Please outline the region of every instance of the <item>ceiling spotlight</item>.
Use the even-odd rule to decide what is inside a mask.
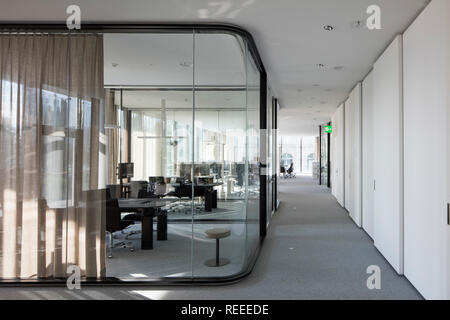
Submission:
[[[322,28],[326,31],[333,31],[335,28],[333,26],[329,25],[326,25]]]
[[[360,20],[356,20],[358,21],[355,21],[351,23],[351,27],[355,29],[360,28],[363,24],[364,23]]]
[[[116,68],[119,64],[117,63],[111,63],[112,67]]]
[[[193,65],[193,63],[192,62],[184,61],[180,63],[180,66],[188,68],[186,67],[192,67]]]

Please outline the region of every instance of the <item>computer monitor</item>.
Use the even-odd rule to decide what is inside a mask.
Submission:
[[[209,176],[210,174],[210,165],[208,164],[196,164],[195,167],[195,176]]]
[[[119,179],[132,178],[134,175],[134,163],[120,163],[118,167],[119,168],[118,172],[119,176]]]
[[[191,172],[192,164],[188,163],[180,163],[180,177],[191,180]]]

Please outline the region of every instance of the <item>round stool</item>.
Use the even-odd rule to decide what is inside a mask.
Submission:
[[[230,260],[226,258],[220,258],[219,249],[219,240],[223,238],[229,237],[231,233],[230,229],[220,228],[213,228],[215,229],[210,229],[205,231],[206,238],[215,239],[216,239],[216,258],[210,259],[206,261],[205,260],[205,265],[211,267],[218,267],[226,265],[230,263]]]

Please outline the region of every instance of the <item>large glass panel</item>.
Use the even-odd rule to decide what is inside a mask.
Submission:
[[[241,38],[229,34],[197,33],[195,39],[195,103],[194,154],[195,172],[194,176],[196,202],[194,216],[194,242],[193,277],[223,277],[239,274],[246,264],[246,239],[247,227],[246,210],[248,190],[248,160],[246,130],[247,107],[246,76],[246,48]],[[219,263],[220,267],[216,267],[216,251],[219,250]]]
[[[83,279],[103,279],[111,277],[126,281],[145,281],[166,278],[220,278],[236,275],[246,270],[259,245],[261,136],[260,127],[260,73],[243,38],[230,33],[198,33],[188,30],[180,33],[126,33],[66,35],[0,35],[0,42],[0,81],[2,97],[0,101],[0,272],[0,279],[66,279],[68,266],[79,267]]]
[[[131,280],[144,281],[157,278],[191,278],[192,228],[193,199],[192,195],[193,125],[193,34],[113,34],[105,36],[105,84],[113,89],[114,108],[120,108],[114,123],[120,123],[120,163],[132,164],[133,169],[132,176],[123,179],[119,189],[123,190],[119,202],[139,205],[134,208],[120,208],[123,221],[133,222],[121,232],[114,232],[115,242],[132,243],[134,250],[118,247],[113,249],[113,258],[107,260],[107,275],[126,281]],[[120,184],[120,180],[116,180],[116,184]]]
[[[247,200],[247,256],[247,264],[253,258],[260,239],[260,195],[261,191],[260,178],[265,178],[268,173],[263,171],[261,177],[260,176],[261,150],[261,136],[268,134],[260,130],[260,85],[261,75],[251,55],[248,52],[247,57],[247,157],[248,161],[247,166]]]

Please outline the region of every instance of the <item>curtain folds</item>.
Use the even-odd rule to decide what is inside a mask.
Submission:
[[[104,207],[103,203],[106,174],[105,169],[107,146],[103,127],[104,109],[103,66],[103,39],[101,35],[0,35],[0,176],[0,279],[24,279],[66,277],[66,267],[74,263],[81,268],[84,277],[101,277],[105,275]]]

